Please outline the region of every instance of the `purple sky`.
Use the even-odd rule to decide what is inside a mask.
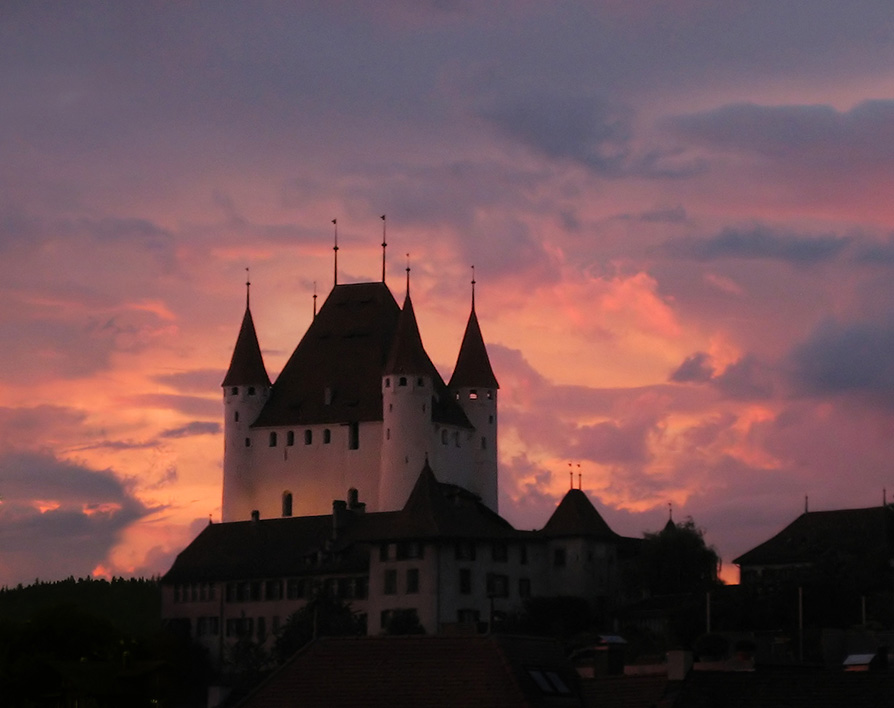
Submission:
[[[894,7],[889,0],[818,3],[810,0],[550,3],[474,2],[31,3],[14,0],[0,5],[0,292],[0,585],[76,575],[161,573],[210,516],[220,518],[220,383],[242,317],[244,267],[251,266],[253,313],[270,373],[276,375],[310,321],[314,283],[323,297],[331,286],[331,218],[339,218],[341,282],[379,278],[382,212],[388,214],[389,283],[400,293],[406,251],[412,253],[414,305],[431,358],[449,375],[468,312],[470,265],[476,265],[478,315],[500,383],[501,512],[520,528],[541,527],[567,487],[569,461],[612,528],[627,536],[662,527],[671,502],[677,519],[692,515],[727,563],[800,514],[807,494],[813,509],[880,505],[884,486],[894,491],[894,97]]]

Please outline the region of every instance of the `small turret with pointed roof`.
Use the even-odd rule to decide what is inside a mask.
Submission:
[[[250,308],[250,282],[246,282],[246,308],[229,367],[222,384],[223,387],[248,385],[270,386],[270,381],[263,360]]]
[[[436,370],[423,346],[409,291],[407,291],[403,306],[398,322],[397,331],[384,372],[387,375],[412,375],[421,374],[434,377]]]
[[[483,388],[498,389],[499,385],[492,369],[477,317],[475,306],[475,280],[473,276],[472,285],[472,301],[471,310],[454,370],[449,385],[451,389],[477,387]]]

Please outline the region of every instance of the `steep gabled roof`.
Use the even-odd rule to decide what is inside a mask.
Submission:
[[[806,512],[801,515],[776,535],[732,561],[740,566],[753,565],[813,564],[833,553],[841,553],[864,558],[874,555],[888,559],[894,557],[894,509],[879,506],[870,508]]]
[[[430,466],[426,463],[402,510],[395,512],[387,524],[382,524],[376,531],[376,537],[366,537],[370,540],[425,539],[442,538],[474,538],[479,539],[520,537],[524,533],[515,530],[511,524],[481,502],[479,497],[459,486],[438,482]]]
[[[580,536],[604,540],[616,540],[620,538],[607,524],[582,490],[578,489],[571,489],[566,494],[542,530],[543,535],[555,537]]]
[[[497,389],[499,385],[492,369],[473,304],[456,363],[449,385],[453,389],[467,387],[477,387]]]
[[[297,424],[355,422],[383,420],[381,387],[383,371],[397,327],[400,310],[390,291],[384,283],[360,283],[335,286],[275,382],[269,400],[254,425],[258,427]]]
[[[388,359],[385,369],[386,374],[426,375],[444,383],[425,350],[421,338],[410,295],[407,292],[398,323],[397,332]]]
[[[255,384],[255,385],[270,386],[270,381],[264,364],[250,309],[247,305],[227,373],[221,385],[225,387]]]

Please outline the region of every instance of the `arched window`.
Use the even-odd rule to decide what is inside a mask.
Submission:
[[[239,421],[239,412],[238,410],[234,412],[234,421],[237,422]]]
[[[277,443],[277,434],[275,431],[271,431],[269,435],[269,446],[272,447],[276,447]]]
[[[307,428],[304,432],[304,442],[306,446],[312,444],[313,439],[312,430]]]
[[[248,395],[255,395],[255,387],[249,387],[248,390]]]
[[[324,429],[323,434],[323,443],[328,445],[331,441],[331,430],[329,429]]]
[[[400,377],[399,380],[399,386],[407,386],[407,377]]]
[[[391,382],[390,377],[386,377],[385,382],[385,388],[390,388]]]
[[[282,495],[282,517],[292,517],[292,502],[293,500],[292,493],[288,491],[284,491]]]
[[[287,433],[286,444],[288,446],[293,446],[294,444],[295,436],[294,431],[288,431]]]
[[[250,447],[251,445],[251,439],[250,437],[246,437],[244,441],[245,447]]]

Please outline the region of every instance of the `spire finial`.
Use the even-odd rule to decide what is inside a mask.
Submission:
[[[476,283],[475,274],[475,266],[473,265],[471,266],[472,274],[472,278],[471,282],[472,290],[472,308],[474,311],[475,305],[475,287]]]
[[[386,233],[386,214],[381,215],[381,219],[383,222],[383,234],[382,247],[383,251],[382,256],[382,282],[385,283],[386,277],[386,250],[387,246]]]
[[[409,297],[410,289],[410,254],[406,253],[407,264],[406,269],[406,293]]]
[[[313,317],[316,318],[317,312],[317,295],[316,288],[317,284],[315,280],[313,283]]]
[[[580,471],[581,466],[578,462],[577,466],[578,470],[578,490],[582,490],[582,474]]]
[[[246,275],[246,309],[248,309],[250,305],[250,271],[249,267],[245,267]]]
[[[338,274],[338,252],[339,248],[338,246],[338,242],[337,219],[334,218],[331,223],[334,225],[334,245],[333,249],[334,253],[334,285],[338,284],[337,276]]]
[[[809,511],[809,499],[808,495],[805,495],[804,512],[805,514],[810,512]]]
[[[669,520],[671,522],[673,522],[673,511],[672,502],[668,502]]]
[[[570,490],[574,490],[573,483],[573,467],[572,462],[568,462],[569,470],[569,485]]]

